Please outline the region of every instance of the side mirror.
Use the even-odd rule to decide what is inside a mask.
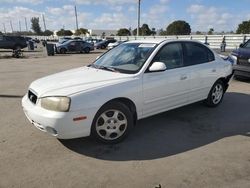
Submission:
[[[165,71],[167,69],[166,65],[162,62],[155,62],[149,67],[149,71],[152,72],[158,72]]]
[[[241,48],[245,45],[242,43],[238,46]]]

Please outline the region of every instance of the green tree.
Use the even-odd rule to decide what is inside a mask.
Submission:
[[[89,33],[87,29],[83,28],[79,28],[79,29],[75,31],[74,35],[78,36],[81,35],[87,35],[85,34]]]
[[[170,35],[190,35],[191,31],[191,27],[190,27],[189,23],[186,22],[182,20],[177,20],[179,21],[175,21],[173,22],[169,25],[168,26],[166,30],[167,30],[167,34]]]
[[[137,28],[132,31],[133,35],[137,35]],[[142,31],[141,33],[141,28],[139,28],[139,35],[141,35]]]
[[[72,31],[68,30],[61,29],[61,31],[60,29],[57,33],[56,31],[57,36],[72,36],[73,35]]]
[[[0,30],[0,35],[4,35],[3,34]]]
[[[237,29],[236,32],[238,34],[249,34],[250,32],[250,20],[248,21],[244,21],[240,24],[239,24]]]
[[[39,17],[32,17],[31,20],[31,28],[35,33],[39,35],[40,33],[41,35],[41,28],[39,22]]]
[[[201,35],[202,33],[203,32],[197,31],[196,30],[196,35]]]
[[[212,29],[211,27],[208,32],[208,35],[212,35],[214,31],[213,27]]]
[[[149,27],[148,24],[143,24],[141,28],[141,35],[146,36],[148,36],[152,34],[152,32]]]
[[[163,36],[167,35],[167,31],[162,29],[159,30],[159,35],[162,36]]]
[[[118,30],[117,33],[118,36],[130,36],[131,35],[129,30],[125,28],[122,28]]]
[[[44,36],[49,36],[53,35],[53,32],[49,30],[45,30],[43,33]]]
[[[149,35],[153,34],[148,25],[149,24],[145,24],[145,22],[139,29],[139,35],[145,36],[149,36]],[[134,29],[132,33],[134,34],[132,35],[137,35],[137,29],[138,28]]]
[[[157,29],[153,28],[151,29],[151,33],[153,36],[156,35],[156,30]]]

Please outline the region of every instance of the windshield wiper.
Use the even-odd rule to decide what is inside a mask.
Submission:
[[[112,71],[113,72],[117,72],[117,70],[113,67],[100,66],[97,68],[104,70]]]
[[[88,67],[92,67],[98,69],[100,67],[94,64],[89,64]]]
[[[87,66],[89,67],[93,67],[93,68],[105,70],[115,72],[119,72],[116,68],[112,67],[108,67],[104,66],[101,65],[101,66],[95,64],[91,64]]]

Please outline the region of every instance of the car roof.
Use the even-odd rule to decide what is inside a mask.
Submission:
[[[193,42],[205,45],[201,42],[196,40],[180,39],[146,39],[142,40],[132,40],[125,43],[150,43],[159,44],[163,42]]]
[[[166,39],[146,39],[142,40],[132,40],[125,43],[152,43],[159,44],[164,41],[166,41]]]

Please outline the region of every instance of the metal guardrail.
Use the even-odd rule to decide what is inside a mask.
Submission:
[[[226,49],[234,49],[238,48],[241,43],[243,43],[249,39],[250,39],[250,34],[231,34],[229,35],[189,35],[169,36],[142,36],[136,37],[138,36],[110,36],[110,38],[114,38],[118,40],[134,40],[153,39],[167,39],[171,40],[176,39],[191,40],[195,40],[199,41],[203,43],[209,43],[209,46],[214,49],[220,49],[221,44],[223,40],[225,41],[226,45]],[[60,38],[57,36],[31,36],[32,38],[36,38],[40,40],[57,40]],[[91,38],[101,39],[100,38],[102,37],[99,36],[95,36]]]

